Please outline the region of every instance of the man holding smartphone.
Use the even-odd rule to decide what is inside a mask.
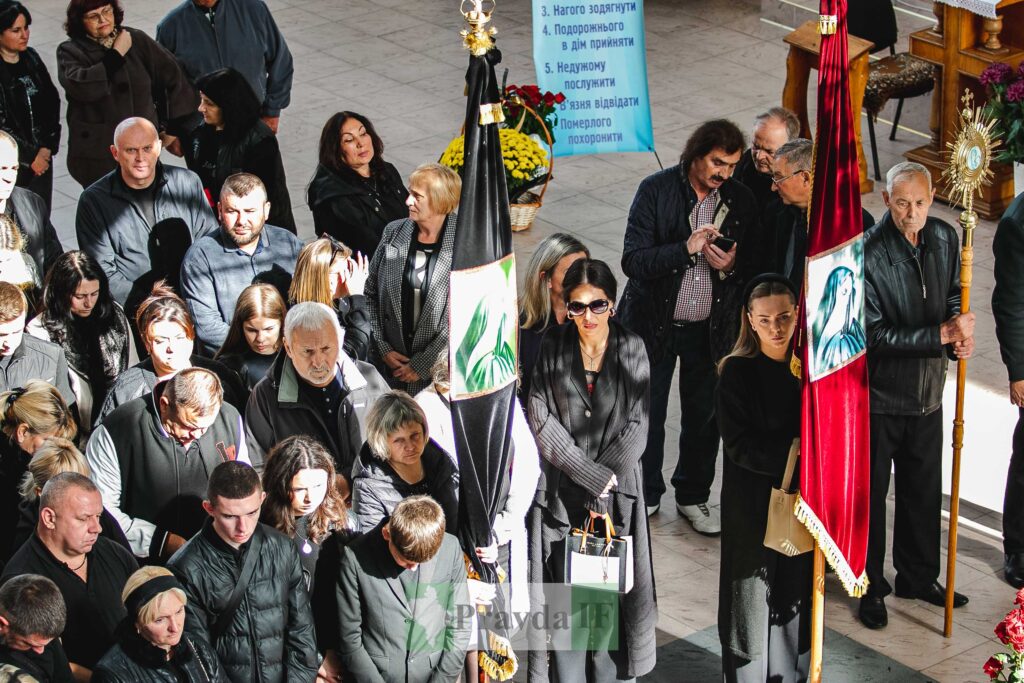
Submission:
[[[640,185],[631,208],[625,233],[622,268],[629,279],[618,307],[624,324],[644,339],[651,361],[651,414],[647,445],[642,460],[648,514],[654,514],[666,489],[662,474],[667,406],[677,359],[680,365],[679,384],[681,411],[679,458],[672,478],[677,508],[701,534],[716,535],[721,531],[719,512],[708,505],[720,438],[713,412],[713,393],[716,382],[715,363],[731,350],[737,336],[744,267],[737,260],[745,235],[757,230],[757,210],[752,192],[731,177],[746,145],[743,134],[732,122],[721,119],[702,123],[687,142],[679,164],[648,177]]]

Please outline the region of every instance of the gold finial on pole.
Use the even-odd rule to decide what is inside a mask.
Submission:
[[[954,140],[947,143],[949,162],[943,176],[947,183],[951,204],[959,203],[965,208],[958,218],[963,231],[960,262],[961,314],[969,312],[974,257],[973,236],[978,220],[973,208],[974,195],[990,182],[993,173],[990,168],[994,148],[999,144],[993,133],[994,121],[984,113],[983,107],[973,107],[974,95],[970,90],[966,90],[960,101],[965,105],[959,113],[958,131]],[[947,564],[944,635],[951,638],[953,625],[953,607],[958,533],[959,489],[964,427],[964,408],[967,360],[961,357],[957,363],[956,405],[952,439],[953,453]]]
[[[475,56],[481,56],[494,47],[493,37],[498,32],[493,26],[487,27],[496,6],[496,0],[461,0],[460,11],[471,28],[460,31],[464,46]]]

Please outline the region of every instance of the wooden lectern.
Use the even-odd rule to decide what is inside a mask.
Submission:
[[[933,141],[906,153],[908,159],[922,164],[930,170],[939,198],[948,202],[945,186],[938,182],[946,167],[947,145],[955,136],[961,97],[965,89],[971,89],[978,104],[986,101],[986,91],[977,79],[984,69],[994,62],[1008,63],[1015,68],[1024,60],[1024,0],[1001,0],[997,6],[998,19],[982,17],[962,8],[935,2],[933,9],[938,20],[936,28],[914,32],[910,37],[910,53],[936,65],[936,85],[933,92],[930,126]],[[998,219],[1014,197],[1012,166],[995,162],[991,167],[994,174],[993,183],[981,188],[981,196],[975,199],[974,208],[983,219]]]
[[[810,70],[819,65],[821,37],[818,33],[818,20],[809,20],[785,37],[783,41],[790,46],[787,62],[787,75],[782,97],[782,105],[796,114],[801,123],[801,137],[813,139],[807,113],[807,93]],[[873,43],[851,35],[848,39],[848,54],[850,73],[850,95],[857,146],[857,155],[860,174],[860,190],[862,194],[873,191],[873,182],[869,176],[862,143],[860,114],[868,75],[868,56]]]

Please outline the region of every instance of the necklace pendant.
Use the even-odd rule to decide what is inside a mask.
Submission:
[[[311,554],[313,549],[311,545],[307,539],[302,546],[302,552],[307,555]]]

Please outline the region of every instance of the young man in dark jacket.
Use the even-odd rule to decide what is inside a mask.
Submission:
[[[59,346],[24,333],[27,314],[27,301],[21,289],[7,282],[0,282],[0,392],[22,387],[30,379],[41,379],[55,386],[70,408],[76,404],[76,398],[70,385],[69,371],[63,349]]]
[[[201,531],[185,544],[167,563],[181,583],[187,596],[185,631],[212,643],[229,679],[236,683],[313,683],[318,673],[318,658],[310,604],[299,555],[293,541],[274,529],[258,522],[264,494],[257,472],[243,462],[231,461],[219,464],[211,474],[204,508],[209,516]]]
[[[665,486],[662,475],[667,408],[676,362],[680,361],[679,387],[682,405],[679,457],[672,480],[677,508],[701,534],[716,535],[721,531],[718,510],[708,506],[720,438],[713,414],[713,393],[717,378],[714,363],[730,351],[737,336],[743,283],[749,251],[743,245],[759,229],[755,201],[749,189],[731,178],[744,149],[744,136],[734,124],[725,120],[712,120],[701,125],[687,141],[680,164],[648,177],[640,184],[628,217],[621,267],[629,279],[619,304],[622,323],[643,338],[651,361],[651,409],[648,442],[642,459],[645,497],[649,515],[657,511]]]
[[[10,665],[31,676],[40,683],[70,683],[74,681],[68,662],[59,638],[66,625],[66,610],[63,598],[56,584],[46,577],[33,574],[26,574],[10,579],[0,587],[0,664]]]
[[[152,393],[124,404],[113,411],[91,435],[85,453],[94,477],[103,493],[105,507],[116,517],[136,556],[154,562],[163,562],[200,529],[206,516],[201,505],[213,469],[222,462],[236,460],[249,464],[262,465],[262,457],[248,446],[242,418],[234,408],[224,403],[220,381],[211,371],[199,368],[188,368],[156,386]]]
[[[323,303],[303,302],[292,307],[287,314],[284,329],[284,354],[279,353],[271,372],[254,387],[246,409],[246,424],[255,442],[265,452],[282,439],[292,434],[306,434],[320,441],[333,454],[338,473],[343,476],[346,489],[351,480],[353,464],[365,440],[366,415],[376,399],[391,390],[372,364],[351,360],[341,349],[342,332],[336,314]]]
[[[870,405],[871,486],[870,523],[866,570],[870,584],[859,606],[859,618],[868,628],[879,629],[888,624],[884,597],[893,591],[883,573],[886,553],[886,507],[891,471],[895,470],[897,486],[892,560],[896,569],[895,593],[899,597],[921,599],[938,606],[945,606],[945,589],[937,581],[940,572],[942,400],[948,353],[953,358],[969,358],[974,348],[974,313],[960,314],[959,241],[951,225],[927,215],[934,196],[929,171],[918,163],[901,162],[888,171],[883,198],[889,210],[880,222],[867,231],[864,238],[865,318],[867,328]],[[954,594],[955,608],[969,602],[965,596]]]

